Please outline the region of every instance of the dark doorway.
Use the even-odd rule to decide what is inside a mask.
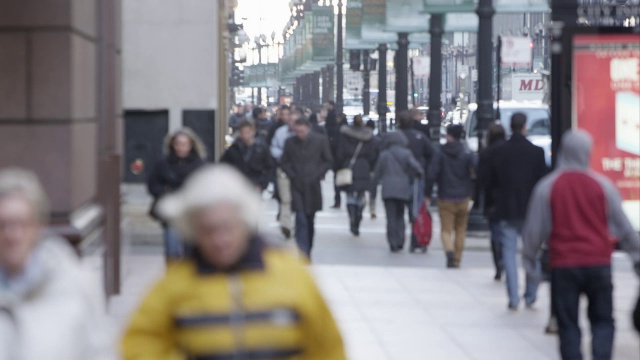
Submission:
[[[213,162],[215,159],[215,143],[216,141],[215,110],[183,110],[183,125],[192,129],[202,140],[207,150],[208,160]]]
[[[135,183],[145,182],[149,173],[153,168],[157,161],[161,159],[163,155],[163,142],[169,127],[169,110],[150,111],[134,110],[125,111],[125,147],[124,170],[124,182]]]

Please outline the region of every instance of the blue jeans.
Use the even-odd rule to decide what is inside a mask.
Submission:
[[[309,259],[311,258],[311,251],[313,246],[313,242],[315,233],[315,214],[308,215],[303,212],[296,212],[295,217],[296,221],[295,230],[295,235],[298,246],[303,253],[306,254]]]
[[[595,266],[593,267],[584,267],[552,269],[551,274],[552,296],[552,304],[558,320],[561,356],[563,360],[582,360],[581,345],[581,332],[579,324],[579,304],[581,294],[586,294],[588,301],[588,316],[590,321],[592,337],[593,360],[611,360],[615,329],[613,315],[613,291],[611,266]]]
[[[165,257],[168,259],[179,259],[184,257],[184,246],[182,241],[180,237],[175,230],[168,226],[164,228],[164,237]]]
[[[502,248],[502,256],[503,264],[506,275],[506,279],[507,291],[509,299],[509,306],[513,307],[517,307],[520,301],[519,290],[519,280],[517,260],[518,238],[522,233],[522,224],[515,224],[505,221],[500,221],[497,226],[498,237]],[[526,282],[526,288],[524,296],[527,305],[532,305],[536,301],[539,276],[531,276],[527,275]]]

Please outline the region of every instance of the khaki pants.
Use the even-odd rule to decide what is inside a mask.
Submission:
[[[454,252],[454,265],[459,266],[464,248],[467,228],[469,215],[469,199],[457,202],[438,200],[439,208],[439,212],[441,223],[441,235],[444,248],[446,252]],[[451,240],[455,231],[455,242]]]
[[[281,227],[291,230],[293,230],[292,204],[291,185],[290,180],[286,174],[279,167],[277,170],[277,183],[280,200],[280,223]]]

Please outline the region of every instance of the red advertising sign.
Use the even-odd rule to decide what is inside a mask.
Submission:
[[[625,209],[636,228],[640,222],[640,35],[576,35],[574,39],[573,74],[573,125],[590,133],[595,141],[591,162],[592,168],[610,178],[619,190],[625,202]]]

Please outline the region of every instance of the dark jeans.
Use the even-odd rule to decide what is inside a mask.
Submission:
[[[311,258],[311,253],[315,232],[315,214],[308,215],[303,212],[296,212],[295,219],[296,219],[295,232],[296,241],[301,251],[306,254],[309,259]]]
[[[502,252],[502,245],[500,240],[500,236],[499,221],[489,221],[489,225],[491,233],[491,246],[494,264],[496,273],[502,273],[504,269],[503,257]]]
[[[612,295],[613,291],[611,266],[596,266],[594,267],[584,267],[552,269],[551,273],[552,295],[552,302],[558,322],[560,342],[560,351],[563,360],[582,360],[581,345],[581,330],[579,326],[579,304],[581,294],[585,294],[588,300],[588,316],[591,326],[593,360],[612,360],[612,351],[614,336],[613,303]]]
[[[386,199],[384,200],[387,219],[387,238],[391,249],[399,249],[403,248],[405,240],[405,226],[404,211],[408,204],[406,201],[394,199]]]

